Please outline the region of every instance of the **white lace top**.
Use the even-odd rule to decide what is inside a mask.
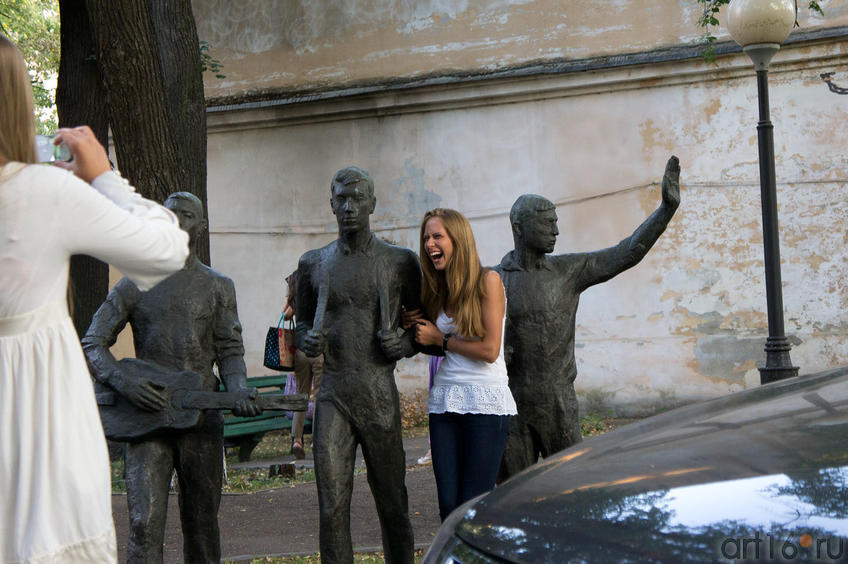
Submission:
[[[517,413],[516,405],[508,385],[507,373],[503,355],[503,339],[498,357],[494,363],[470,359],[457,353],[447,351],[434,380],[434,384],[429,393],[428,406],[428,413],[467,413],[501,415],[513,415]],[[455,322],[442,311],[436,321],[436,325],[442,333],[455,332],[456,327]]]

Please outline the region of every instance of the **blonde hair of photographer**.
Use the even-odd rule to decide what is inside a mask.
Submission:
[[[9,162],[18,162],[31,164],[39,163],[35,146],[35,122],[31,80],[27,70],[25,61],[16,46],[4,35],[0,34],[0,108],[0,168]],[[74,298],[73,281],[69,278],[66,296],[69,313],[74,316]]]
[[[37,156],[35,146],[35,126],[31,80],[24,61],[16,46],[7,38],[0,33],[0,107],[0,166],[12,161],[27,163],[37,163]]]
[[[480,262],[475,240],[470,224],[463,214],[451,209],[437,208],[426,213],[421,224],[420,233],[420,263],[423,271],[422,292],[421,297],[425,313],[429,319],[437,319],[440,309],[451,313],[459,333],[466,337],[485,337],[486,332],[483,324],[482,303],[486,295],[484,270]],[[439,218],[454,246],[453,256],[443,272],[437,271],[424,251],[425,246],[424,235],[427,222],[434,217]]]

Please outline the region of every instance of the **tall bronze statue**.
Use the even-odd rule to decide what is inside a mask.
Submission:
[[[593,285],[604,282],[638,263],[662,234],[680,203],[678,158],[673,155],[668,161],[662,183],[662,204],[632,234],[613,247],[588,253],[552,255],[558,233],[556,211],[552,202],[538,195],[524,195],[518,198],[510,212],[515,249],[507,254],[495,269],[501,274],[507,293],[507,310],[505,330],[505,353],[510,387],[517,405],[518,415],[512,421],[499,477],[502,481],[536,462],[540,456],[545,457],[581,441],[575,385],[576,367],[574,354],[575,322],[580,293]]]
[[[354,166],[337,171],[331,182],[331,206],[338,223],[338,239],[324,247],[307,252],[300,259],[298,269],[296,346],[312,358],[324,353],[323,379],[314,404],[313,446],[320,516],[319,540],[322,562],[353,563],[350,527],[350,508],[356,447],[361,446],[369,481],[381,524],[386,562],[413,562],[413,534],[409,518],[398,392],[394,379],[395,361],[415,353],[411,331],[398,335],[402,307],[419,310],[421,277],[418,260],[412,251],[383,242],[370,229],[370,217],[376,206],[373,182],[368,173]]]
[[[221,495],[223,460],[223,418],[218,410],[185,410],[192,421],[179,429],[169,429],[167,423],[180,419],[167,386],[194,381],[190,386],[219,397],[219,386],[213,366],[229,392],[243,392],[231,407],[236,415],[253,416],[261,411],[247,392],[243,344],[233,281],[198,261],[196,252],[199,236],[206,227],[201,200],[188,192],[175,192],[168,197],[164,205],[178,216],[181,228],[190,235],[190,253],[184,268],[145,293],[125,278],[117,283],[95,315],[82,343],[93,377],[138,409],[138,416],[129,415],[124,418],[149,425],[152,431],[132,429],[127,434],[144,437],[128,444],[126,452],[126,480],[130,522],[128,562],[162,562],[168,495],[173,470],[178,474],[180,498],[180,515],[184,539],[185,562],[220,562],[220,538],[217,516]],[[132,326],[137,362],[117,361],[108,350],[127,323]]]

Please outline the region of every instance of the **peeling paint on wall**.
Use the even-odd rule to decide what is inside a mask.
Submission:
[[[573,0],[566,2],[551,0],[256,0],[192,0],[199,37],[210,44],[212,55],[223,63],[226,79],[207,78],[207,97],[238,96],[253,90],[298,90],[435,74],[502,69],[511,66],[556,59],[577,59],[643,51],[699,41],[701,32],[696,23],[700,11],[696,3],[677,0],[659,0],[648,4],[638,0]],[[834,0],[827,5],[828,26],[848,23],[843,0]],[[801,13],[801,25],[807,28],[808,15]]]

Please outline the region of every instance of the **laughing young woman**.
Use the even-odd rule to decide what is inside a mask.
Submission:
[[[435,377],[428,401],[429,420],[433,467],[437,486],[440,516],[443,521],[452,510],[466,501],[494,487],[509,428],[509,416],[516,414],[516,406],[509,388],[503,354],[503,334],[506,292],[497,272],[482,268],[470,224],[462,214],[454,210],[438,208],[426,213],[421,226],[420,260],[423,272],[422,297],[425,312],[413,311],[404,316],[407,325],[416,324],[416,341],[422,345],[442,346],[445,357]],[[435,325],[425,318],[436,319]]]

